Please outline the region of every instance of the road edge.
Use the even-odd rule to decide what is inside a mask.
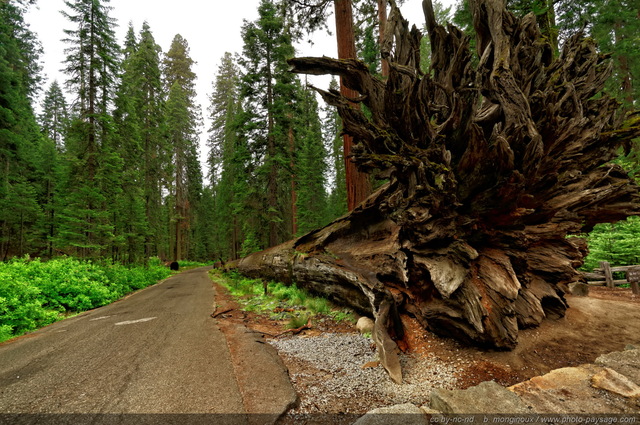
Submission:
[[[260,415],[260,423],[270,422],[274,423],[288,411],[299,404],[299,398],[291,382],[288,369],[273,346],[266,342],[264,335],[239,324],[213,319],[225,336],[230,354],[235,376],[242,396],[246,413],[250,415]],[[217,284],[212,280],[214,289],[217,295]],[[223,309],[225,305],[218,305],[218,308]]]

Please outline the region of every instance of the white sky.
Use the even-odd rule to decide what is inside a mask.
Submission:
[[[234,0],[228,1],[191,0],[111,0],[112,9],[110,16],[116,19],[119,26],[116,31],[120,45],[131,21],[137,34],[141,30],[143,22],[147,21],[155,39],[163,52],[167,52],[175,35],[180,34],[189,42],[190,56],[196,63],[194,70],[198,78],[196,83],[197,99],[205,118],[205,127],[201,129],[201,146],[206,139],[209,123],[207,117],[208,100],[220,60],[226,51],[233,53],[241,53],[243,44],[241,34],[243,19],[254,21],[258,18],[257,10],[260,0]],[[44,50],[42,58],[45,77],[42,94],[56,78],[62,87],[67,77],[62,73],[65,45],[60,40],[65,38],[64,29],[76,29],[61,15],[60,10],[67,9],[63,0],[39,0],[26,16],[26,20],[33,32],[37,33]],[[336,39],[322,31],[313,37],[314,44],[311,48],[306,42],[298,46],[298,56],[337,56]],[[422,28],[424,19],[420,0],[407,0],[401,8],[403,15],[410,23]],[[310,77],[311,82],[321,88],[327,88],[329,79],[317,80],[321,77]],[[443,0],[444,5],[451,4],[455,0]],[[200,161],[204,161],[204,152],[202,148]],[[328,22],[333,23],[333,15]]]

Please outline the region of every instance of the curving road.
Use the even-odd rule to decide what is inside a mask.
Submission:
[[[204,267],[181,273],[115,303],[54,324],[0,346],[0,413],[128,413],[244,413],[243,400],[235,376],[225,337],[210,316],[214,308],[214,289]]]

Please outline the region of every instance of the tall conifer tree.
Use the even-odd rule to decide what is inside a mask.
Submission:
[[[64,146],[64,141],[69,122],[69,114],[66,100],[58,81],[54,80],[45,94],[42,104],[42,112],[39,117],[40,126],[43,133],[46,137],[53,141],[58,149],[62,150]]]
[[[290,226],[286,225],[290,195],[290,170],[285,170],[289,160],[288,136],[292,115],[291,103],[294,95],[294,78],[288,71],[286,60],[294,54],[291,38],[280,11],[272,1],[262,0],[258,9],[259,17],[255,22],[244,22],[242,33],[244,42],[243,53],[239,63],[245,68],[240,87],[241,96],[244,100],[244,131],[251,144],[252,155],[257,161],[256,176],[258,180],[254,186],[258,191],[255,195],[263,199],[263,203],[254,206],[262,221],[254,230],[257,245],[261,247],[274,245],[290,237]],[[261,229],[264,224],[268,231],[265,235]]]
[[[166,117],[169,141],[172,145],[173,163],[173,188],[174,212],[172,223],[174,229],[173,238],[173,256],[175,260],[183,259],[189,252],[190,231],[194,217],[193,212],[197,205],[202,188],[202,177],[198,160],[197,148],[198,144],[198,127],[200,120],[198,108],[195,102],[195,82],[196,76],[192,69],[194,63],[189,54],[188,42],[178,34],[174,38],[171,46],[164,60],[164,79],[168,94],[166,109]]]
[[[314,92],[307,88],[299,87],[300,96],[299,113],[295,122],[297,147],[295,174],[296,178],[297,212],[298,235],[319,228],[327,222],[326,212],[327,206],[327,196],[325,187],[327,168],[327,152],[324,145],[320,119],[318,113],[318,105]]]
[[[345,167],[343,140],[340,134],[342,123],[336,108],[326,104],[322,109],[324,113],[323,128],[323,135],[325,142],[326,149],[329,153],[329,172],[331,183],[332,181],[327,210],[327,217],[329,220],[334,219],[348,212],[347,202]],[[338,90],[339,86],[336,80],[332,79],[330,86],[330,90]]]
[[[12,255],[19,255],[37,249],[39,244],[35,227],[41,213],[38,197],[39,190],[38,165],[39,151],[43,143],[30,102],[31,99],[38,89],[39,73],[38,56],[41,49],[33,33],[29,31],[23,19],[24,9],[19,2],[0,2],[0,261]]]
[[[211,205],[214,210],[213,218],[218,225],[212,231],[214,258],[237,258],[238,252],[238,238],[241,231],[237,212],[233,210],[233,205],[238,195],[232,190],[234,182],[237,177],[237,164],[233,163],[236,139],[236,122],[239,98],[238,94],[239,72],[231,53],[227,52],[222,58],[214,81],[209,110],[211,122],[207,144],[209,148],[209,155],[207,161],[210,171],[209,178],[212,191]]]
[[[149,25],[145,22],[140,33],[137,49],[131,58],[131,70],[133,77],[132,84],[136,89],[135,107],[139,122],[139,132],[143,154],[143,172],[144,204],[145,212],[149,226],[145,241],[145,254],[147,258],[153,256],[167,257],[169,253],[165,235],[169,232],[165,223],[161,218],[161,210],[163,206],[162,190],[167,186],[169,178],[169,169],[171,158],[171,149],[167,141],[164,109],[166,92],[163,87],[161,67],[161,48],[155,41]]]
[[[134,67],[138,44],[133,26],[130,23],[125,39],[123,54],[122,72],[118,89],[116,93],[114,116],[115,131],[110,146],[113,153],[122,159],[118,181],[113,182],[122,189],[114,201],[115,210],[112,216],[114,223],[114,242],[112,246],[112,256],[116,261],[133,263],[139,261],[145,253],[144,248],[145,237],[148,229],[144,206],[144,188],[143,184],[144,158],[141,133],[142,122],[138,107],[141,102],[140,97],[140,91],[136,84],[137,80],[137,71]]]
[[[59,223],[57,215],[63,199],[62,183],[64,179],[62,156],[69,124],[69,113],[65,97],[58,82],[54,81],[45,94],[42,104],[42,112],[39,118],[41,130],[46,139],[40,153],[40,169],[42,181],[42,205],[44,214],[39,225],[39,230],[42,236],[40,240],[47,241],[47,256],[52,257],[54,253],[54,240],[57,234]]]
[[[72,252],[84,257],[101,255],[111,242],[114,230],[111,215],[107,208],[117,189],[113,184],[121,160],[106,143],[111,127],[110,110],[116,85],[119,49],[114,36],[115,20],[110,17],[109,0],[66,0],[65,3],[69,10],[61,12],[76,28],[65,30],[67,37],[63,41],[69,45],[66,50],[65,71],[68,75],[67,86],[76,96],[73,103],[75,117],[70,128],[66,143],[66,151],[72,161],[67,186],[67,207],[63,214],[64,224],[59,235],[59,242],[72,248]]]

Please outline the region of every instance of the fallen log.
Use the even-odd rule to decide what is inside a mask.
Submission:
[[[344,218],[292,241],[249,256],[232,265],[247,275],[292,282],[376,317],[374,337],[383,365],[397,383],[402,380],[394,341],[404,337],[398,312],[410,313],[427,329],[471,343],[508,350],[516,346],[519,329],[536,326],[546,319],[563,318],[567,306],[564,295],[568,283],[585,281],[578,269],[588,249],[579,236],[600,222],[613,222],[640,212],[638,188],[622,168],[609,162],[640,133],[640,117],[619,115],[617,102],[600,92],[612,69],[606,55],[599,53],[592,39],[576,34],[567,40],[558,58],[542,37],[532,14],[519,19],[506,10],[502,0],[470,0],[477,37],[477,66],[472,59],[468,37],[455,27],[436,24],[430,0],[423,1],[431,47],[431,70],[425,74],[420,68],[420,31],[407,25],[393,1],[382,55],[391,65],[387,81],[372,76],[362,61],[325,58],[291,58],[293,73],[340,75],[346,85],[359,93],[367,113],[335,91],[318,90],[327,103],[336,106],[343,121],[343,131],[355,138],[351,159],[361,171],[376,172],[389,181]]]

